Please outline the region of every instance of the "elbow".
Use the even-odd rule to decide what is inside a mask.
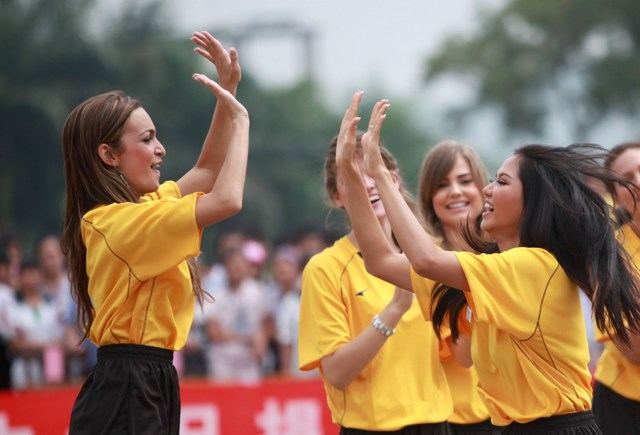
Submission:
[[[341,378],[338,376],[331,376],[330,374],[326,373],[324,375],[326,381],[333,387],[341,391],[345,390],[348,386],[350,384],[346,380]]]
[[[380,261],[368,261],[368,259],[365,259],[365,268],[368,273],[374,276],[379,278],[384,279],[384,269],[385,269],[381,264],[383,263]]]
[[[223,212],[226,219],[235,215],[241,211],[243,206],[243,202],[242,193],[239,195],[234,195],[227,198],[221,201],[221,206],[224,211]]]
[[[465,368],[470,368],[473,366],[473,362],[471,358],[469,357],[458,357],[457,359],[456,357],[456,362],[460,365]]]
[[[336,365],[337,361],[334,360],[334,355],[323,358],[320,363],[322,376],[325,381],[334,388],[342,391],[346,389],[353,379],[348,379],[348,377],[340,367]]]
[[[430,278],[434,269],[434,264],[431,258],[426,256],[422,256],[418,258],[409,258],[411,265],[415,271],[417,273],[421,276],[425,277]]]
[[[241,196],[230,202],[229,209],[230,216],[232,216],[238,213],[242,210],[243,204],[243,200],[242,196]]]

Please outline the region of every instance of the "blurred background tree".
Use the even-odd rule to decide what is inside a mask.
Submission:
[[[450,36],[436,54],[427,59],[425,77],[426,83],[434,83],[441,77],[457,77],[473,90],[474,100],[452,109],[451,114],[461,120],[468,119],[480,107],[497,109],[508,133],[537,137],[548,130],[550,122],[561,122],[569,129],[575,141],[585,140],[587,135],[604,122],[616,116],[633,117],[638,115],[640,107],[640,89],[637,85],[640,72],[640,3],[634,0],[613,0],[605,2],[598,0],[510,0],[499,10],[486,13],[480,18],[479,30],[472,34]]]
[[[96,0],[33,1],[3,0],[0,4],[0,53],[0,232],[13,231],[28,245],[43,234],[60,232],[63,212],[63,180],[60,136],[65,117],[74,106],[91,95],[117,88],[141,100],[152,117],[168,155],[163,170],[163,179],[176,179],[194,163],[208,128],[215,102],[209,92],[191,80],[192,73],[197,71],[211,74],[212,68],[192,53],[192,43],[173,29],[160,1],[141,2],[126,6],[118,15],[94,17]],[[330,110],[315,82],[307,78],[286,87],[268,88],[259,85],[245,68],[238,95],[251,114],[251,146],[244,209],[239,215],[206,231],[203,247],[206,255],[212,252],[212,241],[221,230],[238,227],[251,228],[271,239],[308,224],[324,227],[327,214],[321,178],[324,155],[330,140],[337,132],[342,114]],[[407,107],[394,102],[393,113],[385,129],[385,136],[393,138],[393,147],[409,181],[415,179],[421,156],[430,140],[409,120]],[[363,107],[363,114],[373,106],[371,101]]]

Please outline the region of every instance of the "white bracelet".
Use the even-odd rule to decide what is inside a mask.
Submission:
[[[375,315],[372,320],[372,326],[383,335],[386,337],[388,337],[392,335],[396,332],[395,328],[391,328],[384,324],[384,323],[380,318],[378,315]]]

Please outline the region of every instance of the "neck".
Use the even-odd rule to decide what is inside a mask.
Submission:
[[[494,239],[498,247],[500,252],[504,252],[508,250],[519,246],[519,237],[495,237]]]
[[[473,250],[469,245],[460,232],[458,228],[443,227],[444,239],[449,249],[456,251],[467,251],[469,252]]]
[[[379,222],[387,239],[394,246],[394,250],[396,245],[393,241],[391,227],[387,219],[379,219]],[[360,250],[360,247],[358,243],[353,230],[351,230],[347,235],[348,238],[356,248],[358,250]]]

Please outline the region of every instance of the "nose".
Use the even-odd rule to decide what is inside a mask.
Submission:
[[[485,197],[491,197],[493,186],[494,181],[490,181],[482,190],[482,192]]]
[[[459,183],[458,182],[454,182],[450,184],[450,195],[456,196],[457,195],[461,194],[461,187]]]
[[[155,154],[161,157],[165,156],[166,155],[166,151],[164,147],[160,141],[158,139],[155,149]]]
[[[364,183],[367,190],[370,190],[376,187],[376,185],[374,179],[371,177],[365,172],[363,174]]]

